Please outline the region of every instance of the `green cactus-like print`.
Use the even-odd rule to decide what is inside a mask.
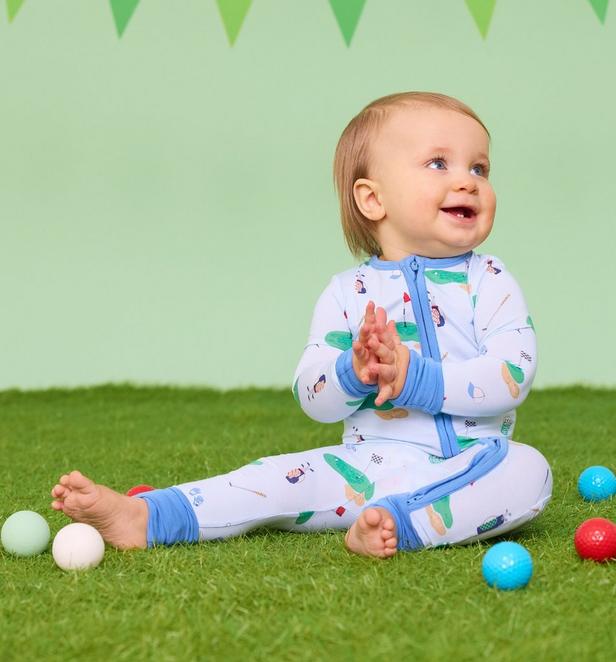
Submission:
[[[333,347],[344,351],[352,347],[352,334],[347,331],[329,331],[325,337],[325,341],[328,345]]]
[[[471,446],[478,442],[478,438],[473,438],[462,436],[457,436],[457,441],[459,446],[461,450],[465,450]]]
[[[532,320],[531,316],[529,314],[526,321],[529,326],[535,331],[535,327]]]
[[[295,382],[293,386],[293,396],[295,400],[298,404],[300,404],[298,387],[299,377]]]
[[[513,364],[508,361],[506,361],[507,368],[511,376],[517,384],[521,384],[524,380],[524,374],[521,368]]]
[[[420,341],[417,324],[409,322],[396,322],[396,329],[401,341],[413,341],[418,342]]]
[[[450,507],[450,496],[448,495],[432,503],[433,509],[442,517],[443,523],[447,529],[451,528],[453,522],[453,518],[452,513]]]
[[[467,284],[468,282],[467,272],[451,272],[443,270],[424,270],[425,277],[437,284],[448,284],[452,283],[461,284]]]
[[[314,515],[315,511],[306,511],[299,513],[299,514],[295,522],[296,525],[300,525],[305,523],[306,522]]]
[[[325,453],[323,457],[330,467],[343,477],[346,482],[355,492],[364,496],[366,500],[370,500],[373,496],[375,487],[364,473],[350,465],[340,458],[332,454]]]
[[[373,409],[379,411],[387,411],[393,409],[393,405],[388,401],[384,402],[382,405],[376,406],[375,401],[378,394],[376,393],[371,393],[364,399],[363,404],[359,407],[358,411],[365,409]]]

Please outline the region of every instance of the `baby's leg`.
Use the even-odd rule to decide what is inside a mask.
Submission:
[[[191,530],[192,541],[219,539],[235,536],[259,527],[306,532],[327,529],[347,529],[358,516],[364,506],[375,495],[375,480],[382,472],[380,465],[383,458],[366,449],[359,450],[339,444],[302,452],[261,458],[230,473],[177,486],[174,490],[183,496],[194,514],[194,526]],[[160,542],[154,532],[148,530],[148,543]],[[139,496],[147,500],[157,497],[153,491]]]
[[[414,513],[413,517],[426,547],[448,544],[464,544],[504,534],[518,528],[541,513],[551,498],[552,486],[552,475],[549,465],[541,453],[530,446],[510,441],[508,453],[502,462],[480,479]]]
[[[485,447],[479,444],[448,460],[439,461],[432,456],[426,456],[432,466],[418,464],[413,468],[418,475],[423,474],[423,487],[407,493],[393,494],[374,503],[389,510],[396,522],[396,535],[400,542],[399,548],[409,550],[448,544],[462,544],[502,534],[517,528],[540,513],[551,497],[552,479],[550,468],[545,459],[535,448],[510,441],[507,455],[487,471],[482,471],[478,458]]]
[[[238,535],[262,526],[301,531],[321,530],[325,528],[348,528],[374,493],[374,483],[360,468],[378,470],[380,458],[374,463],[369,452],[357,453],[341,444],[303,452],[262,458],[227,474],[129,497],[97,484],[77,471],[64,475],[52,490],[54,510],[62,510],[74,521],[87,523],[97,528],[108,543],[121,549],[225,538]]]

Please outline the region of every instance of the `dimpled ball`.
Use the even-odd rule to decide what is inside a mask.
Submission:
[[[483,577],[490,586],[502,590],[513,590],[526,586],[531,578],[533,571],[533,563],[530,553],[522,545],[512,542],[501,542],[491,547],[484,556],[482,564]]]
[[[84,523],[72,523],[59,530],[54,539],[52,546],[52,555],[57,565],[64,570],[83,570],[95,567],[100,563],[104,555],[105,548],[103,539],[98,531],[93,527]]]
[[[616,493],[616,477],[610,469],[604,466],[591,466],[584,470],[580,475],[578,481],[578,490],[580,494],[585,500],[592,501],[599,501],[609,498]]]
[[[0,535],[2,544],[6,551],[17,556],[27,557],[41,553],[47,548],[50,537],[50,530],[47,521],[39,514],[33,511],[19,511],[8,517],[4,523]]]
[[[592,518],[585,521],[577,528],[574,538],[574,545],[580,557],[584,559],[591,559],[598,562],[603,562],[616,557],[616,524],[605,518]]]

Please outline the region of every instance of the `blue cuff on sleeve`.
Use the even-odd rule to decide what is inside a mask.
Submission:
[[[165,489],[155,490],[135,495],[135,498],[142,498],[147,502],[148,510],[147,539],[148,548],[158,544],[171,545],[178,542],[197,542],[199,538],[199,528],[196,516],[187,498],[179,489],[173,487]]]
[[[341,354],[336,361],[335,369],[341,388],[349,395],[355,397],[367,396],[371,393],[376,392],[377,388],[376,384],[372,385],[363,384],[357,377],[352,366],[352,349],[348,349]]]
[[[394,406],[401,406],[418,409],[430,414],[435,415],[441,411],[443,402],[444,388],[442,369],[440,363],[430,358],[421,357],[416,351],[411,351],[409,366],[404,386],[399,396],[395,399],[390,401]]]

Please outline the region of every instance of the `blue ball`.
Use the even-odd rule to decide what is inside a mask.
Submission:
[[[600,501],[608,498],[616,493],[616,477],[612,471],[606,467],[602,466],[591,466],[584,470],[580,475],[578,481],[578,490],[580,494],[585,500],[592,501]]]
[[[513,590],[526,586],[531,578],[533,571],[533,563],[530,553],[522,545],[512,542],[502,542],[496,544],[489,549],[484,556],[482,564],[483,577],[490,586],[503,590]]]

